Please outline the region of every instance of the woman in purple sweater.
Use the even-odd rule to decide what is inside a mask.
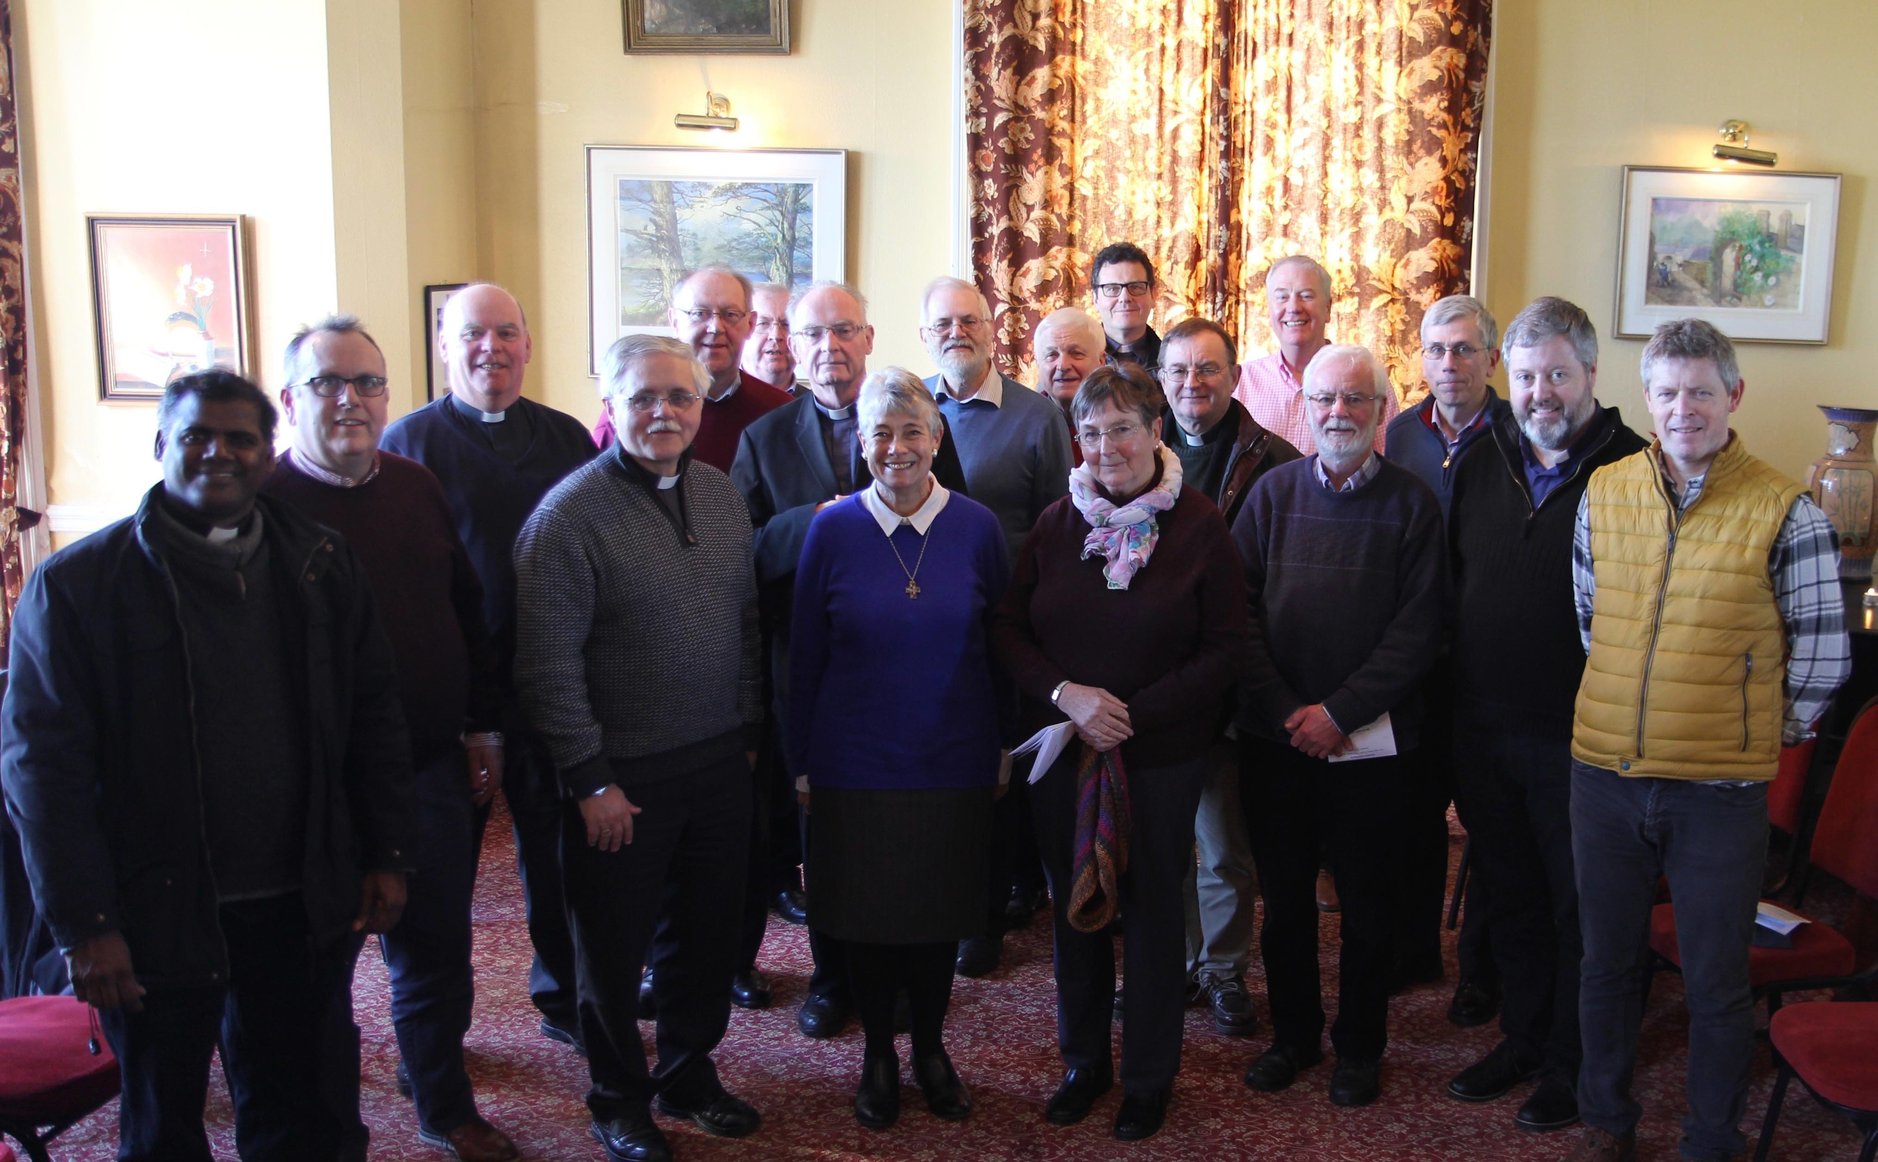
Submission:
[[[1000,696],[990,657],[986,622],[1004,587],[1009,565],[998,521],[988,509],[939,485],[930,471],[943,426],[930,390],[903,369],[890,368],[867,377],[858,396],[857,430],[873,482],[825,506],[809,526],[796,576],[787,731],[788,758],[813,812],[808,923],[842,941],[866,1042],[854,1115],[863,1126],[883,1130],[898,1118],[900,1075],[894,1040],[895,996],[905,989],[911,1009],[913,1073],[931,1112],[948,1121],[970,1114],[971,1097],[953,1069],[941,1040],[958,940],[983,934],[992,805],[1000,774]]]
[[[1118,912],[1124,919],[1123,1097],[1113,1132],[1124,1141],[1149,1137],[1160,1130],[1179,1064],[1185,989],[1182,876],[1192,859],[1195,816],[1205,774],[1204,756],[1222,732],[1246,621],[1244,582],[1224,520],[1204,494],[1181,487],[1180,461],[1160,443],[1162,393],[1145,371],[1128,366],[1097,369],[1082,382],[1071,409],[1084,462],[1071,474],[1070,495],[1045,509],[1019,555],[1010,587],[994,619],[994,638],[1039,726],[1068,717],[1078,738],[1034,786],[1033,811],[1054,905],[1060,1049],[1067,1073],[1045,1110],[1046,1119],[1064,1126],[1081,1120],[1114,1082],[1109,1043],[1115,956],[1106,921]]]

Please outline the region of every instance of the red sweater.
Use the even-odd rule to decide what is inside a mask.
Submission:
[[[789,394],[740,371],[741,386],[728,398],[719,402],[705,398],[699,429],[692,445],[693,459],[728,473],[735,456],[742,432],[753,421],[791,400]],[[616,433],[609,409],[604,406],[593,428],[593,438],[598,448],[605,449],[615,441]]]

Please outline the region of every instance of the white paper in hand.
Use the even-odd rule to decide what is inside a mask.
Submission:
[[[1075,734],[1074,724],[1068,720],[1041,729],[1011,752],[1013,757],[1032,753],[1036,754],[1027,782],[1034,783],[1051,768]]]
[[[1350,734],[1351,748],[1342,754],[1331,756],[1330,763],[1393,756],[1398,752],[1390,716],[1386,711],[1377,719]]]

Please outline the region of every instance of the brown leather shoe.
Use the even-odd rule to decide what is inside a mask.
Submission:
[[[1574,1148],[1561,1162],[1635,1162],[1635,1131],[1618,1136],[1597,1128],[1586,1126]]]
[[[462,1162],[518,1162],[521,1156],[513,1141],[504,1133],[478,1115],[473,1115],[469,1120],[445,1134],[440,1135],[420,1128],[419,1136],[423,1141],[441,1148]]]
[[[1319,911],[1325,913],[1340,913],[1340,901],[1333,875],[1328,869],[1320,869],[1317,876],[1315,890],[1315,902]]]

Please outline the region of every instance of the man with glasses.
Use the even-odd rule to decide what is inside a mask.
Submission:
[[[543,495],[569,472],[593,457],[594,445],[579,420],[526,398],[522,390],[533,343],[520,303],[501,287],[478,282],[453,293],[444,308],[437,352],[446,369],[450,393],[390,423],[380,444],[383,451],[412,458],[431,470],[442,484],[455,526],[484,590],[484,619],[496,652],[498,678],[503,689],[504,795],[512,816],[534,960],[529,979],[531,998],[541,1014],[540,1032],[546,1037],[573,1046],[579,1045],[573,946],[567,925],[560,870],[560,791],[551,762],[527,724],[512,687],[511,670],[517,642],[513,550],[516,534]]]
[[[728,479],[686,455],[699,426],[709,375],[684,341],[641,334],[617,340],[603,359],[603,390],[619,436],[617,444],[550,491],[523,528],[515,546],[521,634],[516,660],[517,685],[569,794],[563,813],[568,905],[577,933],[582,1031],[589,1056],[591,1132],[612,1159],[658,1162],[672,1153],[650,1110],[693,1122],[715,1136],[744,1137],[761,1127],[759,1112],[726,1090],[710,1057],[727,1028],[752,813],[749,785],[762,717],[758,614],[748,511]],[[637,983],[649,952],[655,964],[657,1067],[650,1070],[638,1023]]]
[[[987,301],[975,286],[958,278],[942,277],[931,281],[923,295],[921,337],[939,372],[924,381],[933,392],[956,447],[973,499],[989,508],[1000,522],[1011,561],[1043,510],[1068,492],[1072,443],[1056,406],[1039,394],[994,370],[990,348],[992,327]],[[986,934],[960,942],[956,968],[961,976],[983,977],[1000,963],[1005,924],[1025,924],[1044,899],[1043,876],[1021,782],[996,804]]]
[[[1098,252],[1091,263],[1091,284],[1096,306],[1106,338],[1106,355],[1109,362],[1134,362],[1152,373],[1159,363],[1161,340],[1149,324],[1157,283],[1153,265],[1143,250],[1130,242],[1112,243]]]
[[[1255,481],[1272,468],[1301,458],[1296,448],[1259,425],[1230,394],[1237,375],[1236,347],[1222,325],[1192,316],[1178,323],[1163,339],[1159,377],[1168,403],[1163,425],[1166,441],[1182,463],[1184,486],[1197,488],[1215,502],[1230,526]],[[1250,1035],[1257,1026],[1256,1012],[1243,982],[1252,940],[1256,878],[1240,800],[1237,747],[1223,740],[1209,760],[1209,771],[1195,819],[1198,870],[1186,878],[1187,952],[1195,999],[1205,999],[1218,1032],[1238,1036]]]
[[[1318,452],[1268,472],[1254,485],[1231,530],[1244,560],[1251,607],[1250,647],[1238,730],[1244,743],[1242,797],[1266,910],[1261,940],[1273,1030],[1272,1047],[1249,1065],[1244,1082],[1259,1092],[1280,1091],[1323,1056],[1317,913],[1312,897],[1320,846],[1329,854],[1342,903],[1338,1014],[1330,1036],[1338,1060],[1328,1088],[1331,1102],[1344,1106],[1368,1105],[1380,1094],[1380,1059],[1385,1048],[1394,891],[1410,762],[1422,736],[1421,684],[1440,644],[1446,554],[1438,502],[1418,478],[1374,452],[1375,433],[1389,385],[1379,359],[1361,346],[1325,347],[1305,370],[1303,394]]]
[[[502,783],[501,696],[483,617],[483,595],[436,477],[419,463],[378,449],[389,409],[385,359],[375,341],[354,316],[336,315],[297,332],[287,346],[284,363],[288,385],[279,394],[293,437],[263,490],[345,536],[370,581],[396,658],[400,701],[410,731],[417,806],[411,861],[420,873],[412,880],[402,921],[379,938],[389,977],[392,1016],[401,1056],[398,1085],[416,1104],[419,1138],[449,1150],[463,1162],[503,1162],[520,1157],[512,1141],[478,1114],[462,1051],[472,1014],[471,907],[476,861],[476,817]]]
[[[1264,290],[1275,352],[1243,364],[1233,393],[1255,419],[1306,454],[1316,451],[1313,429],[1303,397],[1303,376],[1311,360],[1329,344],[1326,333],[1333,305],[1331,275],[1318,261],[1306,255],[1291,255],[1275,261],[1266,274]],[[1375,450],[1382,451],[1385,431],[1398,410],[1393,391],[1384,391],[1375,436]]]
[[[789,340],[788,321],[789,288],[777,283],[762,283],[755,286],[751,293],[752,332],[744,347],[741,368],[746,374],[792,396],[797,388],[794,357]]]

